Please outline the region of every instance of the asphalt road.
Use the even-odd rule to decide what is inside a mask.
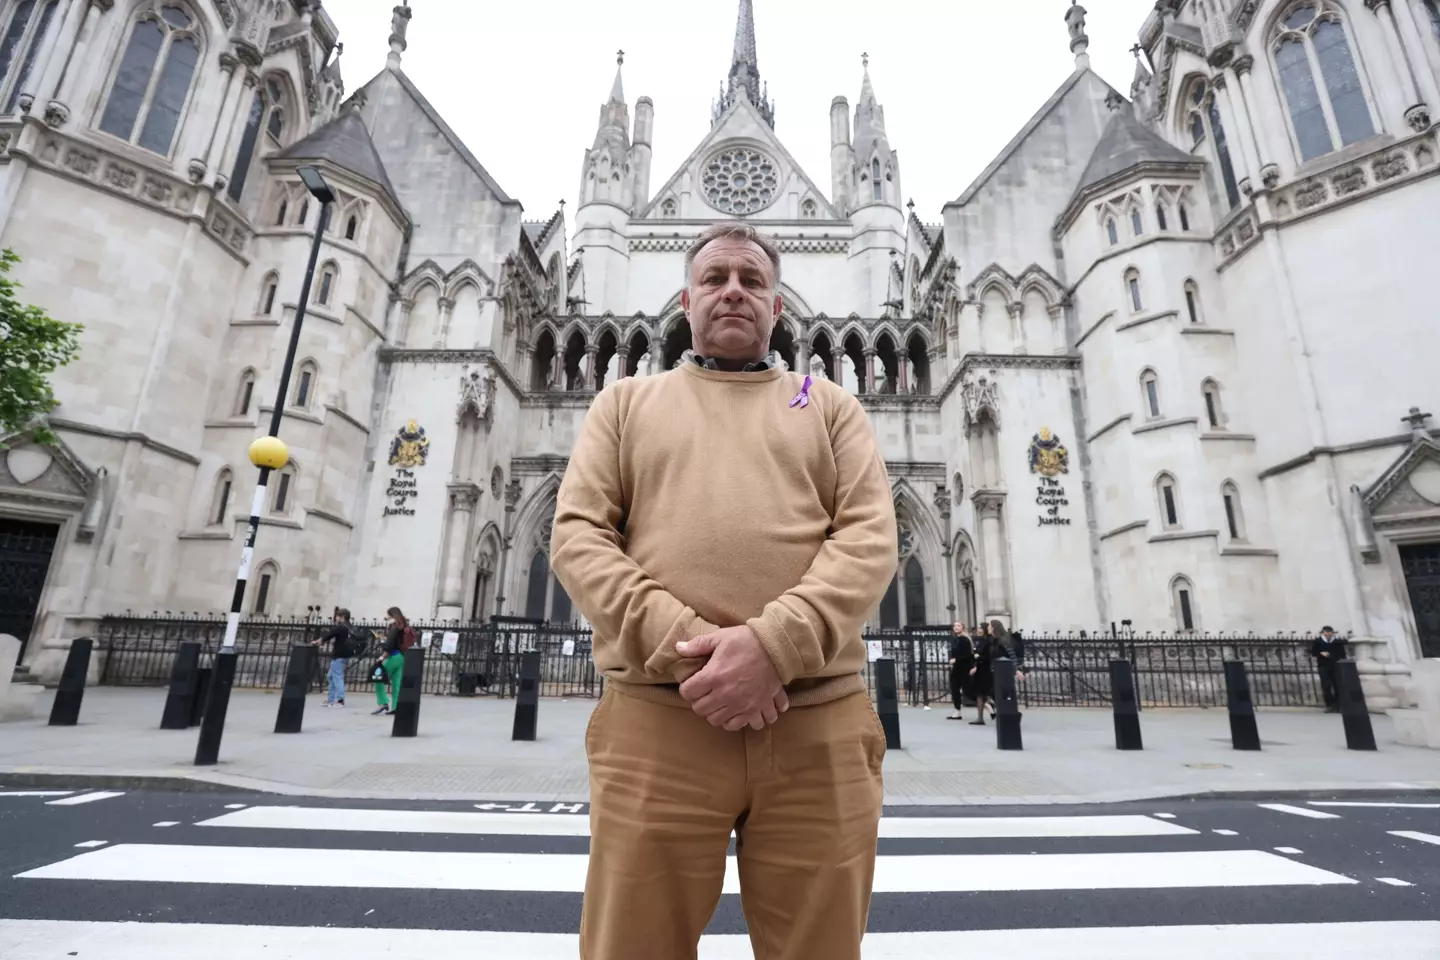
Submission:
[[[582,805],[345,801],[243,794],[107,789],[48,795],[0,781],[0,957],[122,960],[143,955],[141,945],[83,948],[81,938],[114,923],[235,925],[268,929],[278,944],[262,956],[317,956],[284,952],[285,928],[345,928],[573,935],[578,928],[589,823]],[[1315,935],[1307,956],[1320,956],[1348,930],[1316,924],[1373,924],[1375,953],[1349,951],[1346,960],[1440,958],[1440,929],[1403,924],[1440,921],[1440,796],[1366,798],[1367,806],[1326,806],[1323,801],[1206,799],[1065,807],[904,807],[886,811],[866,948],[905,932],[1006,931],[1012,958],[1053,955],[1016,938],[1018,931],[1074,930],[1064,957],[1091,956],[1075,947],[1091,937],[1119,936],[1112,928],[1282,924],[1296,936]],[[724,896],[707,934],[743,934],[745,929],[737,896]],[[1402,932],[1416,936],[1415,952],[1406,952]],[[523,945],[516,956],[551,956]],[[1135,956],[1180,956],[1169,949]],[[921,947],[898,956],[930,957]],[[1096,956],[1121,956],[1113,945]]]

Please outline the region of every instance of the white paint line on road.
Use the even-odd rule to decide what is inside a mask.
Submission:
[[[199,822],[199,826],[283,830],[489,835],[585,837],[590,835],[590,818],[564,814],[535,814],[302,807],[298,806],[253,806]],[[1197,834],[1193,830],[1146,816],[1117,816],[1033,817],[906,817],[882,818],[879,830],[881,839],[945,839],[1180,836]]]
[[[1236,836],[1238,835],[1237,831],[1226,829],[1214,829],[1211,831],[1215,834],[1225,836]]]
[[[109,841],[99,840],[92,840],[79,843],[73,845],[77,848],[82,848],[91,849],[100,847],[106,845]]]
[[[62,791],[37,790],[35,791],[0,791],[0,797],[14,797],[18,798],[37,797],[60,797],[69,796],[74,791]]]
[[[886,893],[1296,886],[1355,884],[1356,880],[1257,850],[1123,853],[879,856],[876,862],[874,893]],[[118,844],[19,874],[17,878],[232,884],[296,887],[372,888],[376,881],[366,866],[376,863],[375,850],[317,850],[304,848]],[[414,889],[583,893],[589,857],[585,854],[535,854],[409,851],[386,851],[384,857],[387,887]],[[727,858],[724,893],[739,893],[739,878],[735,858]]]
[[[1299,855],[1303,854],[1303,851],[1297,848],[1286,846],[1280,846],[1273,848],[1276,852],[1289,855]]]
[[[1376,802],[1348,801],[1310,801],[1309,805],[1319,807],[1381,808],[1408,809],[1440,809],[1440,803]]]
[[[120,797],[124,795],[125,791],[97,791],[73,796],[58,800],[49,801],[47,805],[70,806],[78,805]]]
[[[1435,960],[1440,921],[1121,927],[872,933],[863,939],[862,960],[947,960],[959,956],[1003,956],[1010,960],[1133,960],[1160,957],[1170,960],[1269,960],[1286,955],[1314,960],[1348,960],[1372,954],[1383,943],[1386,960]],[[313,960],[317,957],[342,956],[349,960],[388,960],[399,956],[454,960],[475,957],[535,960],[574,960],[579,950],[576,935],[392,929],[254,926],[162,923],[0,920],[0,955],[9,960],[47,960],[70,953],[113,960],[151,960],[156,957],[204,955],[209,960]],[[746,935],[702,936],[699,948],[700,960],[751,960],[753,950]]]
[[[1377,881],[1391,886],[1400,887],[1410,887],[1415,884],[1394,878],[1384,877],[1376,877]]]
[[[1339,815],[1285,804],[1276,803],[1270,804],[1263,803],[1256,805],[1261,808],[1288,814],[1315,819],[1340,819]]]
[[[163,828],[167,828],[179,825],[179,821],[161,821],[153,824],[152,827]]]
[[[244,804],[240,804],[229,804],[225,806],[225,809],[230,810],[236,810],[243,809],[248,805]]]
[[[1428,833],[1416,831],[1387,831],[1390,835],[1406,839],[1414,840],[1430,844],[1440,845],[1440,836]]]
[[[1154,816],[1159,818],[1172,820],[1176,818],[1176,815],[1169,813],[1155,813]]]

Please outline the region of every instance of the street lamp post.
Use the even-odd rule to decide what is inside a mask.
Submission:
[[[305,166],[297,171],[308,192],[320,202],[321,206],[277,391],[268,434],[255,440],[248,449],[251,462],[259,469],[258,482],[253,496],[248,527],[222,645],[215,658],[211,686],[203,718],[194,762],[196,766],[216,764],[237,663],[235,644],[261,514],[264,508],[270,474],[288,463],[288,449],[278,437],[289,388],[289,383],[321,246],[335,198],[333,191],[315,167]]]

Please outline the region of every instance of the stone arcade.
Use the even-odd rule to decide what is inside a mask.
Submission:
[[[67,643],[107,610],[214,609],[228,596],[253,479],[244,454],[270,404],[316,214],[294,171],[316,163],[339,191],[285,415],[293,461],[271,485],[247,605],[266,614],[343,604],[372,615],[394,602],[420,618],[573,617],[546,563],[553,498],[580,420],[596,391],[617,377],[654,375],[679,363],[690,346],[679,302],[683,249],[711,221],[742,216],[777,236],[786,258],[777,358],[857,393],[873,417],[893,477],[901,530],[894,587],[874,615],[877,626],[997,617],[1038,631],[1132,621],[1139,630],[1267,630],[1333,625],[1370,641],[1381,706],[1409,699],[1408,662],[1440,653],[1440,451],[1428,413],[1440,406],[1428,260],[1440,242],[1440,144],[1430,118],[1440,99],[1440,5],[1434,0],[1162,0],[1141,27],[1128,99],[1090,70],[1084,8],[1065,14],[1074,71],[985,171],[927,224],[907,205],[898,146],[864,58],[856,102],[832,101],[829,182],[801,170],[781,140],[761,77],[750,0],[741,0],[729,72],[707,136],[652,188],[651,145],[664,129],[649,97],[627,102],[618,68],[582,166],[579,209],[531,222],[402,71],[410,8],[395,8],[387,68],[348,97],[341,91],[337,26],[312,0],[6,0],[0,7],[0,241],[22,253],[25,293],[57,316],[86,324],[83,357],[58,378],[55,449],[12,436],[0,460],[0,632],[21,636],[30,668],[55,673]]]

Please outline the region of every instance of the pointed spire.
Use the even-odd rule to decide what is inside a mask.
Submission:
[[[860,144],[862,140],[868,143],[886,138],[883,106],[879,104],[868,69],[869,59],[868,53],[861,53],[863,75],[861,92],[856,104],[855,131],[856,144]]]
[[[868,70],[869,57],[868,53],[861,54],[863,72],[862,89],[860,95],[860,102],[870,101],[875,102],[876,98],[872,82]]]
[[[1086,18],[1088,11],[1075,0],[1067,11],[1065,18],[1070,38],[1070,48],[1075,57],[1076,70],[1084,70],[1090,68],[1090,59],[1088,55],[1089,38],[1086,32]]]
[[[770,126],[774,126],[774,112],[766,91],[762,86],[759,73],[752,0],[740,0],[732,59],[726,91],[712,113],[712,124],[742,96],[751,102]]]
[[[408,24],[412,17],[412,12],[407,2],[402,2],[393,8],[392,14],[392,30],[389,40],[390,52],[387,59],[387,68],[392,69],[399,69],[401,62],[401,56],[408,46],[407,39]]]
[[[624,60],[624,51],[622,49],[617,52],[617,69],[609,100],[612,103],[624,103],[625,101],[623,90],[622,77],[622,71]]]

